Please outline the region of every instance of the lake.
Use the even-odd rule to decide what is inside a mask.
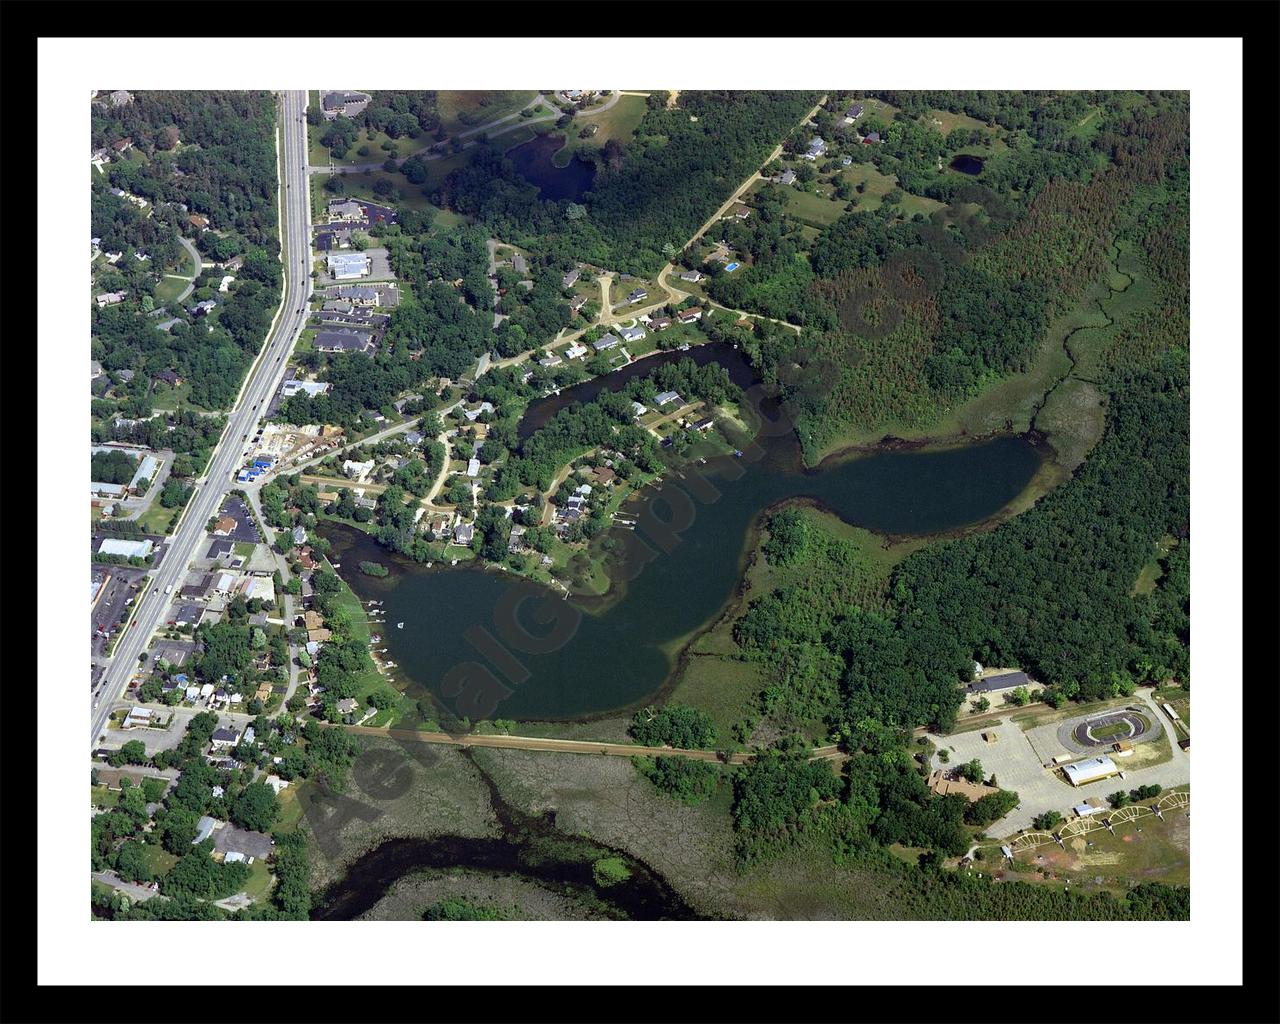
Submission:
[[[951,168],[970,175],[977,175],[981,173],[984,167],[984,162],[982,158],[968,154],[958,154],[950,164]]]
[[[352,565],[364,559],[391,565],[392,575],[382,580],[343,570],[353,590],[362,598],[383,601],[388,625],[381,630],[400,685],[408,680],[441,693],[442,681],[467,677],[461,698],[455,685],[446,704],[460,716],[531,720],[585,718],[642,704],[665,685],[684,642],[719,615],[740,581],[747,540],[761,512],[787,498],[807,498],[820,503],[849,523],[894,536],[934,534],[970,525],[996,514],[1024,490],[1041,464],[1042,452],[1025,437],[1005,435],[945,450],[894,450],[827,461],[816,470],[805,470],[792,432],[761,440],[758,459],[718,456],[632,496],[623,510],[641,518],[639,530],[610,530],[610,535],[626,542],[645,541],[645,549],[632,548],[620,597],[604,601],[569,597],[503,573],[476,568],[415,565],[391,555],[362,531],[326,522],[320,530],[333,544],[332,560]],[[501,674],[501,698],[494,707],[462,706],[474,685],[460,665],[492,664]],[[520,593],[537,594],[509,615],[501,610]],[[677,508],[686,513],[678,529],[661,527]]]
[[[539,188],[540,197],[547,200],[580,202],[593,183],[596,171],[594,164],[573,157],[565,168],[555,167],[551,158],[566,144],[565,136],[547,133],[511,149],[504,154],[513,161],[519,174]]]

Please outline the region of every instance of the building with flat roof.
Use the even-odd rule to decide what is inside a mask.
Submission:
[[[1115,764],[1109,756],[1105,755],[1063,766],[1064,774],[1074,787],[1101,780],[1118,774],[1119,770]]]
[[[154,548],[154,544],[150,539],[138,540],[128,540],[116,538],[106,538],[101,543],[98,549],[98,554],[146,558],[150,556]]]
[[[370,273],[371,267],[371,258],[364,252],[329,252],[326,257],[328,274],[336,280],[349,280],[363,277]]]

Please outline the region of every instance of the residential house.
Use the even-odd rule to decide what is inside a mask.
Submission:
[[[473,457],[469,459],[467,467],[466,474],[469,478],[474,478],[478,476],[481,464],[479,458]]]
[[[514,271],[521,274],[525,274],[528,270],[528,266],[524,256],[517,252],[512,256],[512,267]]]
[[[616,474],[615,470],[607,466],[595,467],[592,472],[593,478],[601,485],[606,485],[610,484],[615,480]]]
[[[195,304],[189,311],[196,316],[204,316],[211,312],[217,305],[216,301],[210,299],[208,300],[203,300]]]
[[[806,152],[802,154],[802,158],[807,160],[814,161],[826,151],[827,145],[825,141],[819,137],[814,137],[811,142]]]
[[[751,209],[745,205],[741,204],[737,204],[732,211],[732,215],[735,219],[744,220],[748,218],[751,214]]]
[[[459,522],[454,529],[454,542],[460,545],[469,546],[474,536],[474,524],[467,522]]]
[[[879,131],[873,131],[863,138],[863,144],[881,143],[881,137]]]
[[[627,297],[627,303],[633,303],[641,301],[648,297],[647,291],[643,288],[636,288]]]
[[[649,328],[656,332],[664,330],[672,326],[673,321],[671,317],[660,317],[652,318],[649,323]]]
[[[777,182],[783,185],[793,185],[797,177],[794,171],[790,169],[787,169],[778,177]]]
[[[579,312],[588,301],[587,296],[579,296],[569,303],[571,310],[575,313]]]
[[[655,404],[660,407],[673,402],[682,402],[681,396],[675,391],[666,391],[658,394],[655,398]]]
[[[358,705],[358,702],[353,698],[346,698],[336,702],[336,708],[340,714],[352,714]]]
[[[542,359],[538,360],[539,365],[548,368],[560,365],[564,362],[556,353],[551,353]]]
[[[680,279],[686,281],[695,283],[701,280],[704,276],[699,270],[692,270],[684,272],[680,275]]]
[[[565,350],[564,354],[565,358],[572,360],[586,355],[590,350],[579,342],[575,341]]]
[[[683,324],[691,323],[701,319],[703,314],[702,307],[690,307],[677,313],[677,318]]]
[[[202,232],[208,229],[210,225],[209,219],[202,215],[193,213],[188,215],[188,223],[190,227],[198,232]]]
[[[580,277],[580,272],[576,269],[572,269],[563,275],[562,280],[562,286],[567,289],[573,285]]]
[[[621,339],[611,333],[607,333],[592,344],[594,348],[597,352],[606,351],[615,347],[620,344]]]
[[[640,340],[647,336],[647,332],[641,327],[637,326],[635,327],[625,327],[620,329],[620,334],[623,341],[628,342],[632,342]]]
[[[232,727],[221,727],[215,730],[210,737],[212,749],[217,750],[223,750],[235,747],[240,739],[240,734],[237,729]]]
[[[127,296],[126,292],[120,291],[113,292],[101,293],[95,296],[95,300],[99,309],[110,305],[114,305],[124,301]]]
[[[845,111],[844,124],[851,124],[863,115],[863,105],[854,103]]]
[[[111,148],[117,155],[121,155],[134,147],[132,137],[127,137],[111,144]]]
[[[842,167],[849,167],[852,162],[852,157],[847,155],[841,158],[840,165]]]

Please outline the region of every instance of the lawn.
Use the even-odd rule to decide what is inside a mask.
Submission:
[[[432,137],[420,132],[416,137],[405,136],[395,140],[382,131],[372,131],[361,129],[356,142],[342,158],[333,158],[332,163],[337,166],[348,166],[373,162],[382,162],[391,154],[381,146],[386,143],[395,147],[399,157],[404,157],[432,143]],[[310,146],[308,159],[311,166],[327,166],[331,163],[328,149],[318,141],[327,131],[329,125],[327,121],[310,129]],[[361,148],[367,148],[368,152],[364,154],[358,153]]]
[[[144,848],[143,859],[151,871],[153,876],[159,878],[168,872],[177,862],[178,858],[164,850],[159,844],[146,844]]]
[[[256,901],[264,899],[271,889],[273,877],[265,859],[256,858],[253,864],[249,866],[250,873],[243,890],[248,896]]]
[[[643,96],[621,96],[616,105],[609,110],[597,115],[577,116],[568,131],[569,138],[565,146],[554,155],[552,162],[556,167],[566,167],[578,149],[601,149],[611,138],[625,145],[631,140],[647,110],[647,100]],[[600,125],[598,131],[591,137],[584,139],[578,138],[578,132],[591,123]]]
[[[524,90],[442,90],[437,93],[437,110],[445,129],[451,133],[477,127],[519,111],[536,97],[538,91]]]
[[[1148,814],[1135,821],[1116,824],[1114,836],[1103,828],[1066,841],[1066,850],[1052,843],[1017,855],[1017,863],[1030,869],[1016,871],[1016,877],[1021,881],[1046,883],[1061,886],[1070,878],[1072,888],[1125,890],[1138,883],[1156,881],[1172,885],[1189,885],[1189,823],[1186,810],[1165,811],[1165,821]],[[993,846],[983,848],[985,865],[1000,864],[999,849]]]
[[[176,301],[177,297],[182,293],[191,282],[180,277],[164,275],[160,278],[155,287],[154,298],[157,306],[167,306]]]
[[[110,809],[118,806],[120,798],[120,792],[101,785],[91,786],[91,806]]]
[[[799,219],[816,227],[824,227],[832,223],[845,213],[847,203],[793,187],[787,201],[787,212]]]
[[[157,534],[168,533],[170,525],[180,510],[176,508],[166,508],[160,504],[157,496],[151,504],[137,519],[138,523],[145,532]]]
[[[1164,572],[1161,561],[1177,543],[1177,539],[1167,533],[1157,543],[1152,559],[1142,566],[1130,596],[1134,596],[1153,593],[1157,584]]]

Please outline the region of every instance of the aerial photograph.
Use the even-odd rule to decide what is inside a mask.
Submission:
[[[100,89],[82,94],[91,133],[89,294],[62,272],[90,326],[90,850],[73,898],[100,938],[108,921],[1190,921],[1190,91],[876,89],[864,72],[825,69],[861,89],[346,89]],[[82,780],[83,696],[60,714]],[[98,68],[129,86],[127,62]],[[358,63],[333,75],[361,84]]]

